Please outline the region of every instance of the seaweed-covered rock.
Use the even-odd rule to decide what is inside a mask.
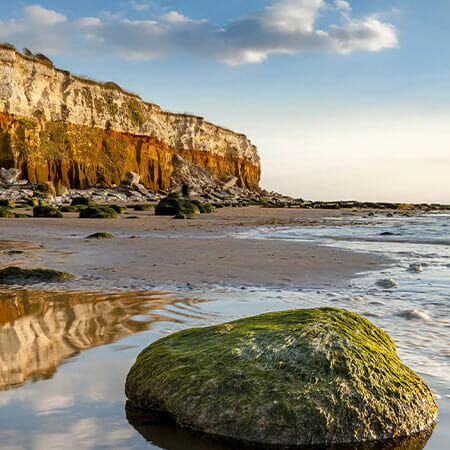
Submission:
[[[155,207],[151,204],[137,204],[130,206],[136,211],[148,211],[153,209]]]
[[[78,212],[82,209],[84,209],[88,206],[82,205],[65,205],[67,206],[62,206],[60,209],[61,212],[66,213],[74,212]]]
[[[200,212],[199,208],[195,203],[188,201],[183,201],[180,207],[180,213],[186,215],[196,215],[200,214]]]
[[[27,205],[32,207],[39,206],[39,200],[35,198],[29,198],[31,199],[27,199],[25,202]]]
[[[35,206],[33,209],[33,215],[34,217],[43,218],[62,218],[63,216],[61,212],[56,208],[48,206]]]
[[[97,205],[95,206],[90,206],[81,210],[80,209],[79,218],[119,218],[119,213],[112,208],[108,206],[102,205]]]
[[[183,199],[180,195],[176,194],[169,194],[167,197],[163,198],[155,208],[155,215],[167,215],[174,216],[180,213],[186,215],[193,215],[200,214],[200,211],[198,207],[194,202],[187,200]]]
[[[214,207],[209,203],[205,203],[198,205],[198,207],[199,209],[201,214],[209,213],[213,213],[214,211]]]
[[[88,197],[85,197],[81,196],[79,197],[73,198],[71,202],[71,206],[75,206],[80,205],[88,206],[92,205],[92,203]]]
[[[319,308],[269,313],[211,327],[185,330],[156,341],[142,352],[128,374],[126,385],[126,395],[133,405],[145,409],[166,411],[180,424],[202,432],[258,445],[292,446],[321,444],[325,445],[387,439],[398,436],[407,436],[432,426],[436,418],[437,408],[430,388],[420,377],[402,363],[397,354],[394,342],[386,333],[364,318],[348,311],[331,308]]]
[[[85,239],[104,239],[115,238],[115,236],[105,232],[97,232],[86,237]]]
[[[170,194],[161,200],[155,208],[155,215],[170,215],[172,216],[177,214],[180,210],[180,204],[184,201],[178,194]]]
[[[15,206],[15,204],[13,200],[7,199],[0,199],[0,207],[5,207],[14,208]]]
[[[117,212],[118,214],[122,214],[126,211],[126,207],[114,204],[110,204],[112,205],[107,205],[111,208]]]
[[[49,269],[24,269],[12,266],[0,270],[0,283],[18,283],[23,282],[27,283],[48,282],[53,282],[62,281],[73,278],[75,276],[66,272]]]
[[[0,206],[0,218],[14,218],[15,216],[14,212],[10,207],[4,206]]]

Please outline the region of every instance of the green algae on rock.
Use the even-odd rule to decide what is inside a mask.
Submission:
[[[155,215],[166,215],[175,216],[179,214],[184,215],[196,215],[200,214],[200,210],[198,206],[195,201],[186,200],[178,194],[171,193],[167,197],[163,198],[155,208]]]
[[[13,200],[7,199],[0,199],[0,207],[2,207],[15,208],[15,202]]]
[[[332,308],[319,308],[269,313],[211,327],[185,330],[156,341],[142,352],[128,374],[126,385],[126,395],[132,404],[140,408],[167,412],[181,425],[209,434],[253,444],[291,446],[323,444],[327,445],[389,439],[398,436],[407,436],[426,429],[434,424],[437,408],[429,386],[399,359],[393,340],[382,330],[364,318],[348,311]]]
[[[135,210],[133,211],[148,211],[153,209],[154,207],[154,205],[150,204],[134,204],[136,205],[131,205],[131,208]]]
[[[10,207],[4,206],[0,206],[0,218],[13,218],[15,217],[15,213],[14,212]]]
[[[62,281],[74,278],[74,275],[66,272],[49,269],[24,269],[19,267],[11,266],[0,270],[0,283],[18,283],[23,282],[27,283],[48,282],[53,282]]]
[[[115,236],[105,232],[97,232],[86,237],[85,239],[106,239],[115,238]]]
[[[34,217],[43,218],[62,218],[63,216],[61,212],[56,208],[48,206],[35,206],[33,209],[33,215]]]
[[[116,210],[108,206],[102,205],[97,205],[93,206],[90,206],[86,208],[80,210],[79,218],[118,218],[119,214]]]

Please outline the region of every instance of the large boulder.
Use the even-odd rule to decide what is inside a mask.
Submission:
[[[130,171],[126,173],[121,182],[122,185],[127,186],[131,186],[140,182],[140,175],[134,172]]]
[[[169,194],[168,196],[162,199],[155,208],[155,215],[167,215],[174,216],[178,214],[188,215],[192,215],[201,214],[197,204],[183,198],[178,194]]]
[[[44,218],[62,218],[63,216],[62,214],[57,208],[49,206],[35,206],[33,209],[33,217]]]
[[[189,161],[188,161],[178,154],[173,154],[172,161],[173,171],[171,175],[171,187],[181,186],[185,185],[190,186],[196,186],[197,190],[201,190],[205,188],[213,188],[221,184],[211,171]]]
[[[116,209],[111,206],[105,205],[93,205],[80,210],[79,214],[79,218],[118,218],[120,214]]]
[[[437,409],[431,390],[419,376],[401,362],[397,354],[394,342],[385,332],[362,317],[347,311],[331,308],[320,308],[269,313],[215,326],[185,330],[156,341],[142,352],[128,374],[126,385],[126,394],[132,405],[143,409],[163,411],[170,414],[180,425],[213,435],[257,445],[289,446],[342,444],[407,436],[431,427],[436,419]]]

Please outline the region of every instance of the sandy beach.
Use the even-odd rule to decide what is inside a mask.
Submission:
[[[25,219],[3,220],[0,235],[3,245],[2,266],[17,265],[29,267],[46,267],[71,272],[79,278],[94,280],[98,288],[130,288],[137,289],[179,287],[204,287],[209,284],[236,286],[262,286],[295,287],[330,286],[344,283],[358,273],[380,267],[388,262],[377,255],[353,252],[306,243],[269,240],[237,239],[233,234],[240,230],[247,230],[252,227],[290,224],[321,225],[334,222],[345,217],[345,224],[355,219],[347,212],[305,210],[295,209],[269,209],[257,207],[219,209],[214,214],[197,216],[188,220],[175,220],[169,217],[155,216],[153,212],[129,212],[118,219],[78,219],[76,214],[67,214],[64,219]],[[90,240],[83,239],[94,232],[107,232],[114,235],[116,239]],[[8,254],[9,250],[20,249],[22,254]]]

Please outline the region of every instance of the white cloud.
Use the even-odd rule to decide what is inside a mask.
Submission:
[[[134,0],[130,0],[132,1],[130,2],[133,9],[137,11],[145,11],[149,9],[150,5],[147,3],[141,3]]]
[[[334,0],[334,4],[336,8],[342,10],[346,11],[350,11],[352,10],[351,6],[347,1],[343,0]]]
[[[79,19],[75,24],[81,27],[86,27],[97,26],[101,25],[102,21],[98,18],[92,17],[86,17]]]
[[[63,15],[57,12],[52,10],[46,9],[39,5],[32,5],[24,8],[25,20],[36,25],[51,26],[56,24],[63,23],[67,22],[67,18]]]
[[[363,20],[350,20],[343,26],[331,25],[329,35],[334,41],[336,50],[341,53],[348,53],[359,48],[365,48],[371,51],[379,51],[386,48],[393,48],[398,45],[396,29],[391,25],[381,22],[376,17],[369,17]]]
[[[267,7],[261,12],[254,15],[254,18],[259,21],[264,27],[272,27],[282,33],[291,32],[312,32],[315,20],[319,11],[325,4],[323,0],[282,0],[272,5]]]
[[[190,18],[177,11],[171,11],[154,20],[132,20],[112,15],[103,15],[99,17],[86,17],[70,22],[63,14],[35,5],[26,7],[22,18],[18,20],[0,21],[0,39],[50,54],[81,48],[79,42],[84,42],[83,51],[96,55],[117,54],[126,59],[148,59],[168,56],[175,53],[187,53],[233,65],[262,62],[272,54],[296,54],[306,51],[328,51],[345,54],[356,50],[379,51],[388,48],[395,48],[398,44],[396,27],[381,20],[376,14],[360,18],[351,18],[351,5],[346,0],[335,0],[332,4],[323,0],[280,0],[260,11],[231,21],[222,28],[215,28],[207,20]],[[325,15],[334,9],[341,11],[339,22],[322,29],[316,27],[318,15]],[[133,8],[140,8],[144,4],[133,2]]]
[[[165,14],[161,16],[161,19],[166,22],[168,22],[172,24],[178,24],[199,23],[206,23],[207,21],[206,19],[194,20],[187,17],[183,15],[176,11],[172,11],[170,12]]]

